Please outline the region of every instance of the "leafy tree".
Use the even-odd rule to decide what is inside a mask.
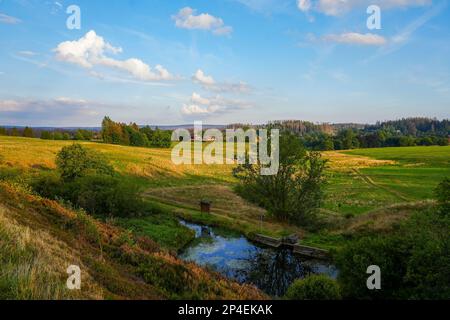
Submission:
[[[334,280],[324,275],[311,275],[303,279],[296,280],[289,288],[286,294],[286,298],[292,300],[341,300],[340,289],[338,283]]]
[[[69,133],[65,132],[63,134],[63,140],[71,140],[71,137]]]
[[[28,127],[24,127],[26,128],[23,131],[23,137],[27,137],[32,138],[33,136],[33,132],[32,128]]]
[[[153,133],[152,138],[150,142],[152,147],[167,148],[171,147],[171,132],[169,131],[165,131],[158,129],[156,129]]]
[[[247,199],[256,203],[267,209],[269,214],[280,220],[293,222],[300,225],[309,225],[314,222],[317,210],[320,206],[324,196],[323,192],[324,178],[323,173],[325,166],[325,161],[321,159],[320,153],[312,152],[306,152],[299,139],[294,135],[285,131],[280,137],[279,171],[274,175],[265,176],[260,174],[261,164],[254,165],[250,164],[239,165],[233,172],[234,176],[242,182],[237,188],[237,192]]]
[[[95,152],[90,149],[86,148],[79,144],[72,144],[74,145],[63,147],[62,149],[57,155],[56,161],[57,167],[63,180],[67,181],[74,180],[74,179],[85,175],[90,172],[95,172],[107,175],[112,175],[114,171],[102,154]]]
[[[61,132],[57,131],[56,130],[53,134],[54,141],[55,140],[63,140],[63,134]]]
[[[46,131],[42,131],[41,134],[41,139],[48,140],[53,140],[54,137],[52,132]]]
[[[14,127],[15,128],[13,128],[9,131],[9,135],[12,136],[20,136],[20,133],[18,129]]]
[[[7,135],[7,131],[4,127],[0,127],[0,136],[4,136]]]

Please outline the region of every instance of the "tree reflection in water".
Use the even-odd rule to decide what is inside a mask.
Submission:
[[[275,296],[283,296],[294,280],[305,277],[314,272],[313,266],[303,263],[301,256],[293,254],[291,250],[287,249],[271,250],[273,249],[262,249],[256,251],[246,259],[247,268],[237,271],[237,278],[240,282],[251,283],[264,291],[270,295]]]

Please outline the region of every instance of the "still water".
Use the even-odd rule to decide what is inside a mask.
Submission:
[[[325,261],[307,259],[295,254],[289,249],[275,249],[252,243],[243,236],[235,233],[216,228],[207,227],[182,221],[183,225],[195,231],[196,239],[180,253],[179,257],[184,260],[191,261],[203,266],[207,266],[229,278],[233,279],[241,283],[251,283],[272,296],[282,296],[293,281],[311,274],[326,274],[334,278],[338,275],[335,267]]]

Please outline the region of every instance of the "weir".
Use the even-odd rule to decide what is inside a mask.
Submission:
[[[295,244],[289,241],[287,241],[283,238],[275,238],[259,234],[256,234],[252,240],[265,245],[273,248],[288,247],[292,249],[294,253],[308,257],[318,259],[329,259],[330,255],[328,251],[323,249],[302,245],[297,243]]]

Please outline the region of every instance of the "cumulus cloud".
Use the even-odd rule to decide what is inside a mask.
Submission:
[[[194,92],[191,97],[189,102],[182,105],[181,111],[183,115],[208,115],[243,109],[250,107],[252,106],[249,103],[244,101],[231,99],[227,99],[220,96],[206,98],[195,92]]]
[[[331,16],[338,16],[357,8],[367,7],[370,5],[377,5],[384,9],[402,8],[420,6],[430,5],[433,0],[299,0],[297,2],[299,10],[306,12],[312,10]]]
[[[368,33],[364,34],[352,32],[351,33],[333,34],[328,35],[324,36],[324,40],[338,43],[349,44],[353,44],[373,46],[381,46],[386,44],[387,42],[385,38],[381,36],[374,34]]]
[[[17,24],[22,22],[21,20],[15,17],[7,15],[3,13],[0,13],[0,23],[9,24]]]
[[[250,86],[246,83],[241,81],[237,83],[223,82],[218,82],[211,76],[206,75],[201,69],[198,69],[192,77],[193,82],[201,85],[204,89],[215,92],[226,92],[243,93],[247,93],[251,90]]]
[[[207,13],[203,13],[196,15],[196,10],[189,7],[181,8],[177,14],[172,16],[172,18],[175,22],[175,24],[178,28],[191,29],[208,30],[212,31],[216,35],[227,35],[231,34],[233,30],[232,27],[225,25],[222,19],[211,15]]]
[[[132,58],[125,60],[114,59],[106,54],[116,55],[123,52],[122,48],[113,46],[107,42],[100,36],[97,35],[95,31],[91,30],[84,36],[78,40],[72,41],[66,41],[59,44],[54,50],[57,59],[66,62],[78,65],[84,68],[91,69],[97,66],[102,66],[112,68],[124,72],[141,81],[149,81],[172,80],[177,78],[171,75],[169,71],[160,65],[156,65],[153,69],[141,60],[136,58]]]

